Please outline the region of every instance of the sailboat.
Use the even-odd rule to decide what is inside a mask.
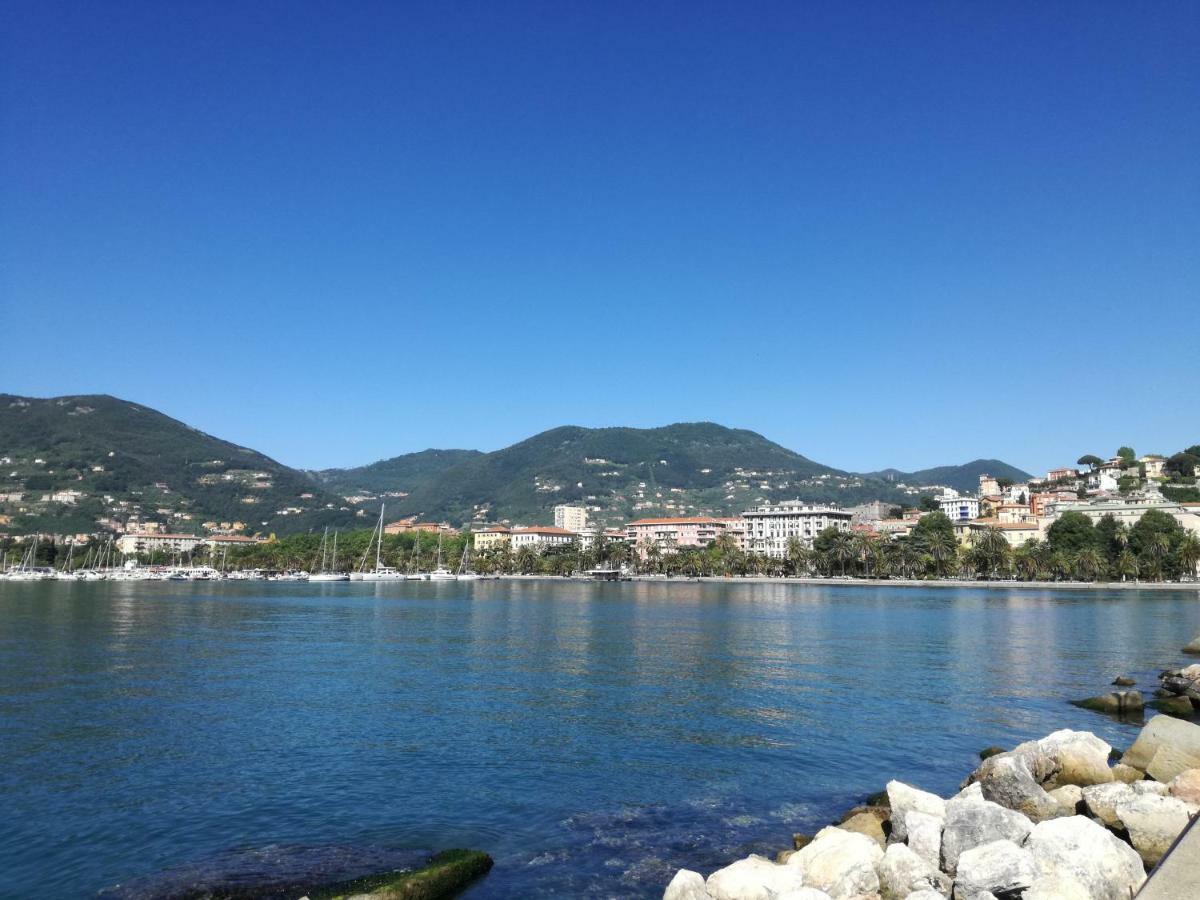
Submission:
[[[429,575],[429,580],[434,581],[445,581],[456,580],[456,575],[444,566],[442,562],[442,533],[439,529],[438,538],[437,566]]]
[[[331,554],[328,548],[328,526],[324,532],[320,550],[320,568],[309,575],[308,582],[325,582],[346,581],[350,580],[350,574],[337,571],[337,532],[334,533]],[[314,569],[318,568],[314,560]]]
[[[408,580],[421,581],[427,580],[427,575],[420,571],[420,531],[414,532],[413,551],[410,560],[407,573],[404,577]]]
[[[463,552],[456,577],[460,581],[478,580],[479,575],[469,570],[469,543],[464,545]]]
[[[384,504],[381,508],[378,524],[372,534],[372,540],[367,549],[357,573],[351,573],[350,580],[356,580],[376,582],[381,581],[397,581],[404,580],[405,576],[392,567],[384,566],[381,559],[382,540],[384,527]],[[367,569],[372,543],[375,549],[374,569]]]

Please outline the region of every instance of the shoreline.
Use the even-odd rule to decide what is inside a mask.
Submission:
[[[1090,731],[1064,729],[1023,742],[1011,750],[991,746],[979,752],[980,764],[967,775],[956,794],[945,798],[894,779],[813,835],[796,833],[791,846],[773,857],[754,854],[732,861],[708,875],[679,868],[663,892],[663,900],[757,900],[777,896],[808,900],[942,900],[949,897],[977,900],[1022,896],[1029,900],[1119,900],[1136,895],[1168,900],[1200,882],[1195,870],[1200,850],[1200,784],[1200,663],[1161,673],[1156,696],[1170,694],[1192,704],[1187,715],[1159,713],[1145,722],[1128,751],[1117,750]],[[1114,685],[1133,685],[1121,676]]]
[[[607,583],[636,582],[649,583],[784,584],[823,586],[856,586],[922,588],[965,588],[1039,590],[1192,590],[1200,593],[1200,581],[1182,582],[1112,582],[973,580],[965,579],[880,579],[847,577],[789,576],[674,576],[632,575],[610,582],[578,575],[565,576],[538,574],[505,574],[496,576],[495,580]]]

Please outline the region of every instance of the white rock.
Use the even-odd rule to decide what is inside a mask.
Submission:
[[[916,811],[909,811],[904,816],[908,847],[934,869],[939,869],[941,862],[941,851],[943,820],[935,816]],[[893,829],[895,824],[893,819]]]
[[[945,800],[935,795],[910,786],[898,781],[890,781],[886,787],[891,810],[892,838],[897,841],[904,841],[907,835],[904,815],[910,811],[920,812],[941,819],[945,819]]]
[[[1170,795],[1189,803],[1200,804],[1200,768],[1192,768],[1184,771],[1175,776],[1168,786]]]
[[[904,844],[895,843],[889,846],[877,868],[880,892],[883,900],[903,900],[916,891],[942,888],[948,895],[951,882],[948,876],[931,866]]]
[[[681,868],[676,874],[664,892],[663,900],[707,900],[711,897],[705,885],[705,880],[699,873]]]
[[[965,851],[959,858],[954,887],[955,897],[974,898],[987,891],[995,893],[1019,893],[1032,885],[1036,873],[1033,854],[1008,840],[999,840]]]
[[[818,889],[809,887],[806,887],[795,890],[788,891],[775,896],[774,900],[832,900],[828,894]]]
[[[818,888],[828,893],[833,900],[845,900],[864,894],[878,892],[879,884],[876,867],[883,857],[883,852],[876,842],[864,835],[845,831],[832,825],[818,832],[813,841],[788,859],[786,866],[803,872],[803,885]]]
[[[1068,784],[1083,786],[1111,781],[1113,777],[1108,762],[1111,746],[1092,733],[1064,729],[1037,740],[1023,743],[1010,751],[1011,755],[1028,759],[1035,778],[1044,788],[1050,789]]]
[[[945,895],[933,890],[920,890],[908,895],[907,900],[945,900]]]
[[[1134,848],[1148,866],[1156,865],[1189,821],[1189,806],[1177,798],[1145,794],[1117,803],[1116,812],[1121,823],[1127,831]]]
[[[1022,900],[1092,900],[1092,895],[1085,886],[1072,877],[1038,877],[1031,888],[1024,893]]]
[[[1036,822],[1061,815],[1063,811],[1058,802],[1048,794],[1035,777],[1028,756],[1016,756],[1002,754],[990,758],[969,777],[979,780],[984,797],[1005,807],[1020,812]],[[1037,770],[1054,771],[1042,756]]]
[[[1076,785],[1065,785],[1047,792],[1068,814],[1074,814],[1079,804],[1082,800],[1082,788]]]
[[[958,861],[962,853],[973,848],[1001,840],[1009,840],[1020,847],[1032,829],[1033,824],[1026,816],[976,795],[965,793],[952,799],[946,803],[946,818],[942,836],[942,868],[951,875],[955,874]]]
[[[1187,769],[1200,767],[1200,726],[1193,723],[1162,714],[1154,716],[1143,728],[1134,743],[1122,758],[1121,762],[1146,772],[1159,781],[1168,782]]]
[[[1071,816],[1045,821],[1034,826],[1025,846],[1032,853],[1039,879],[1054,879],[1077,882],[1087,890],[1092,900],[1128,900],[1145,879],[1142,862],[1136,851],[1095,821],[1083,816]]]
[[[1118,804],[1129,800],[1136,796],[1132,788],[1127,784],[1120,782],[1113,782],[1108,784],[1089,786],[1083,789],[1083,799],[1088,811],[1107,826],[1115,829],[1121,827],[1116,811]]]
[[[1147,795],[1166,796],[1170,793],[1168,785],[1158,781],[1150,780],[1143,780],[1132,783],[1130,786],[1134,793],[1140,795]]]
[[[776,864],[760,856],[752,855],[715,872],[708,877],[706,887],[709,895],[716,900],[773,900],[776,894],[804,887],[803,871],[796,866]]]

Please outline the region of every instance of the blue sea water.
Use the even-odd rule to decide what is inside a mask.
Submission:
[[[786,848],[794,831],[812,831],[893,777],[942,793],[952,792],[985,745],[1008,745],[1064,727],[1093,730],[1118,747],[1128,746],[1138,727],[1077,709],[1067,700],[1103,692],[1116,674],[1131,673],[1146,688],[1200,626],[1197,591],[1052,591],[761,584],[514,582],[420,584],[100,583],[0,583],[0,897],[176,897],[205,884],[239,884],[322,873],[344,877],[404,863],[422,850],[464,846],[490,851],[497,865],[469,897],[657,897],[677,867],[711,870],[746,852]]]

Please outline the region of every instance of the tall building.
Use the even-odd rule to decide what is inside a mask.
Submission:
[[[583,531],[587,526],[587,511],[585,507],[564,504],[555,506],[553,510],[554,514],[554,527],[576,532]]]
[[[786,555],[789,540],[796,538],[809,545],[821,531],[831,527],[841,531],[849,531],[853,515],[850,511],[828,506],[809,506],[798,500],[771,505],[763,505],[742,514],[745,525],[744,545],[746,550],[780,558]]]
[[[730,523],[730,519],[705,516],[690,517],[650,518],[633,521],[626,525],[627,542],[636,548],[643,559],[651,545],[669,552],[681,547],[706,547],[725,533]]]

